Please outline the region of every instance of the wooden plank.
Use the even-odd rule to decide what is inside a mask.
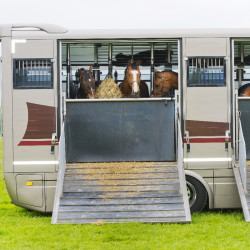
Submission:
[[[151,223],[187,223],[185,217],[176,217],[172,218],[170,217],[168,218],[135,218],[137,219],[131,218],[121,219],[117,218],[115,219],[104,219],[100,220],[96,219],[61,219],[59,218],[57,222],[59,223],[57,224],[68,224],[66,223],[75,224],[93,224],[112,223],[121,223],[132,222]]]
[[[137,179],[156,179],[156,176],[158,180],[159,179],[178,178],[178,173],[176,172],[174,173],[157,173],[157,175],[153,173],[147,174],[136,173],[122,174],[115,174],[117,175],[111,174],[108,176],[109,175],[93,174],[90,175],[86,174],[66,174],[65,176],[65,180],[84,180],[82,179],[91,180],[95,180],[106,179],[104,180],[111,179],[122,179],[126,180]]]
[[[80,166],[69,166],[65,169],[73,171],[84,170],[101,170],[118,169],[125,169],[120,166],[121,167],[100,166],[87,166],[84,165]],[[141,165],[143,166],[137,166],[136,169],[143,169],[147,170],[154,169],[161,170],[159,169],[166,170],[173,169],[177,169],[177,165],[161,165],[149,166],[145,166]],[[133,169],[132,167],[131,169]]]
[[[179,191],[181,187],[177,184],[173,185],[174,184],[170,185],[154,185],[134,186],[121,186],[117,185],[109,186],[111,185],[95,186],[87,186],[83,187],[77,186],[64,186],[63,188],[63,192],[88,192],[137,192],[148,191],[152,192],[163,191],[168,191],[172,190]]]
[[[117,212],[123,212],[150,211],[169,211],[180,210],[184,210],[184,204],[145,204],[141,205],[105,205],[99,206],[101,205],[94,206],[88,205],[90,206],[64,206],[60,205],[59,210],[59,212],[112,212],[110,211]]]
[[[77,168],[92,168],[90,169],[97,168],[101,168],[120,167],[132,166],[137,167],[146,167],[150,168],[155,167],[177,167],[177,163],[175,162],[112,162],[104,163],[97,162],[99,163],[73,163],[67,164],[67,169],[72,168],[72,169]]]
[[[184,217],[186,212],[182,211],[149,211],[129,212],[125,211],[115,212],[110,212],[104,211],[106,212],[85,212],[87,213],[79,212],[63,213],[59,212],[58,215],[58,219],[85,219],[83,218],[89,219],[87,218],[96,219],[113,219],[117,218],[121,219],[132,218],[155,218]]]
[[[91,199],[100,198],[105,199],[124,198],[160,198],[177,197],[181,197],[181,196],[180,192],[173,191],[170,191],[166,192],[137,192],[109,192],[89,193],[63,193],[62,198],[77,198],[75,199],[82,198],[93,198]]]
[[[66,174],[108,174],[133,173],[141,173],[145,174],[150,173],[172,173],[177,172],[177,168],[163,167],[158,167],[150,168],[146,167],[148,168],[125,169],[117,168],[119,169],[109,168],[98,168],[92,169],[88,168],[66,169]]]
[[[64,183],[65,186],[97,186],[97,185],[101,186],[108,182],[109,181],[110,181],[112,185],[112,181],[116,185],[122,185],[127,186],[131,185],[132,186],[137,185],[135,186],[141,185],[141,186],[145,185],[149,185],[174,184],[179,184],[179,180],[176,178],[172,179],[150,179],[144,180],[146,179],[127,180],[119,179],[117,180],[107,180],[104,182],[100,180],[65,180]]]
[[[98,170],[96,171],[87,170],[73,171],[68,171],[64,174],[69,175],[86,175],[90,176],[94,175],[101,176],[105,176],[105,178],[108,178],[110,176],[129,175],[133,175],[135,174],[143,176],[151,175],[153,177],[159,174],[165,174],[166,176],[169,174],[173,173],[177,173],[179,172],[175,169],[172,169],[160,171],[154,171],[154,169],[150,169],[147,171],[142,170],[130,171],[107,171],[105,170],[102,172]]]
[[[138,198],[118,199],[111,199],[107,200],[103,199],[85,199],[81,198],[75,199],[66,199],[64,198],[60,200],[60,205],[125,205],[144,204],[174,204],[172,203],[179,204],[183,204],[183,200],[182,197],[171,197],[169,198],[142,198],[136,199]]]

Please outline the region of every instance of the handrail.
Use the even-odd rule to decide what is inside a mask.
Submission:
[[[184,172],[183,163],[183,142],[181,130],[181,127],[179,119],[177,121],[177,143],[178,147],[177,157],[177,161],[179,176],[180,186],[180,190],[182,190],[182,192],[184,203],[185,212],[187,221],[191,221],[191,216],[190,212],[189,201],[187,191],[186,181]]]
[[[244,189],[245,193],[246,191],[246,160],[246,146],[244,137],[242,127],[240,117],[239,119],[239,142],[238,140],[239,148],[238,146],[239,153],[238,151],[239,159],[239,168],[242,182]]]
[[[59,170],[57,180],[56,190],[55,194],[53,210],[52,218],[52,222],[50,223],[55,224],[57,220],[57,218],[60,198],[62,194],[63,188],[64,177],[66,166],[66,161],[65,146],[65,142],[64,123],[62,127],[61,134],[59,144]]]

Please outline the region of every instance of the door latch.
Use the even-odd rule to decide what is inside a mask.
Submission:
[[[52,134],[51,145],[51,149],[50,153],[53,154],[54,154],[56,141],[56,133],[54,133]]]
[[[190,150],[190,146],[189,135],[189,131],[185,131],[186,143],[187,151],[189,154]]]
[[[225,133],[225,151],[228,151],[229,149],[229,144],[230,132],[228,129]]]

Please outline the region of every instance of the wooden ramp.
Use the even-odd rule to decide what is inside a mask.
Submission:
[[[120,163],[87,163],[67,164],[66,167],[63,182],[57,184],[62,186],[62,191],[60,197],[56,197],[52,219],[52,223],[101,223],[106,222],[111,223],[135,221],[139,222],[160,223],[168,222],[177,223],[185,223],[191,221],[188,199],[186,189],[186,183],[180,182],[180,179],[185,180],[184,173],[179,173],[177,163],[169,162],[124,162]]]
[[[234,169],[235,178],[237,185],[238,190],[241,202],[244,215],[245,219],[246,222],[250,222],[250,161],[247,161],[246,168],[246,185],[244,185],[244,183],[240,170],[239,166],[238,166],[235,168]]]

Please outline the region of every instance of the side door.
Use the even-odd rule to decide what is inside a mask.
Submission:
[[[228,168],[231,162],[230,115],[230,80],[229,41],[225,38],[202,38],[194,39],[186,39],[184,51],[185,55],[186,75],[184,78],[186,95],[184,96],[185,110],[184,126],[186,139],[185,160],[186,168],[193,169],[218,168]]]
[[[54,48],[54,40],[13,40],[12,41],[13,85],[13,140],[14,162],[14,172],[55,172],[57,165],[57,156],[55,152],[51,152],[51,145],[52,139],[56,132],[56,116],[57,112],[56,89],[57,89],[55,75]]]

